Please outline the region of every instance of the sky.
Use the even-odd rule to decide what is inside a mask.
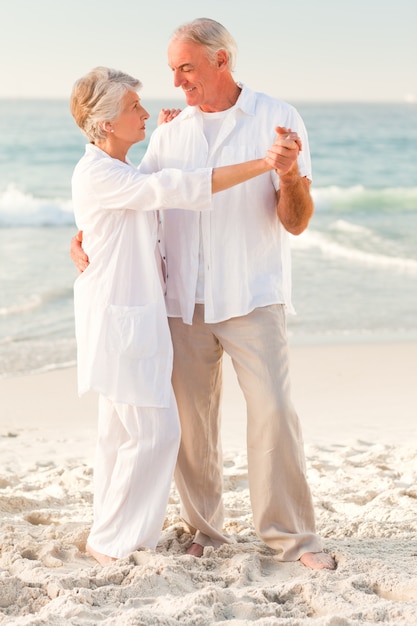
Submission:
[[[417,101],[417,0],[159,0],[0,0],[0,65],[1,69],[0,98],[68,98],[74,81],[97,65],[106,65],[132,74],[143,82],[141,98],[166,98],[166,106],[183,97],[172,85],[172,75],[167,63],[167,43],[175,27],[197,17],[210,17],[222,23],[232,34],[238,44],[238,57],[234,77],[252,88],[292,102],[338,101],[387,102]]]

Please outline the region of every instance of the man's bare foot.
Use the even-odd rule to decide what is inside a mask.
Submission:
[[[190,547],[187,549],[186,554],[194,556],[199,558],[202,557],[204,551],[204,547],[199,544],[196,543],[192,543]]]
[[[102,565],[108,565],[116,561],[117,559],[104,554],[102,554],[96,551],[90,546],[87,543],[86,548],[86,552],[89,554]]]
[[[335,559],[330,555],[323,552],[308,552],[303,554],[300,558],[301,563],[307,567],[314,569],[328,569],[332,570],[336,569],[337,565]]]

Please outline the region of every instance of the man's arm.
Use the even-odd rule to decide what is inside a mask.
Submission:
[[[280,187],[277,193],[277,215],[283,225],[287,231],[294,235],[300,235],[307,227],[314,210],[314,206],[310,191],[310,180],[306,177],[301,176],[298,169],[297,160],[299,152],[302,148],[301,142],[297,134],[286,128],[278,127],[277,132],[281,147],[281,159],[279,166],[276,170],[280,178]]]
[[[79,231],[76,236],[73,237],[71,241],[70,251],[70,255],[72,260],[76,266],[80,273],[81,273],[88,267],[89,263],[88,257],[83,250],[82,245],[83,235],[82,231]]]
[[[314,206],[310,191],[310,180],[306,177],[301,177],[297,166],[295,168],[280,178],[280,188],[277,193],[277,214],[281,222],[287,231],[294,235],[300,235],[307,227],[314,210]]]

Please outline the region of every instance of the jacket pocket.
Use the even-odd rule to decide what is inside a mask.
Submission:
[[[135,359],[145,359],[155,355],[158,347],[157,316],[157,312],[155,303],[150,305],[129,307],[129,306],[108,305],[106,312],[105,331],[105,348],[107,353],[116,356],[125,357]]]

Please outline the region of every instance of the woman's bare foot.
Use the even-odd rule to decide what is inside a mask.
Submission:
[[[186,554],[194,556],[199,558],[202,557],[204,551],[204,547],[199,544],[196,543],[192,543],[190,547],[187,549]]]
[[[303,554],[300,558],[301,563],[307,567],[314,569],[328,569],[332,570],[336,569],[337,565],[335,559],[330,555],[323,552],[308,552]]]
[[[116,561],[117,559],[104,554],[102,554],[96,551],[90,546],[87,543],[86,548],[86,552],[89,554],[102,565],[108,565]]]

